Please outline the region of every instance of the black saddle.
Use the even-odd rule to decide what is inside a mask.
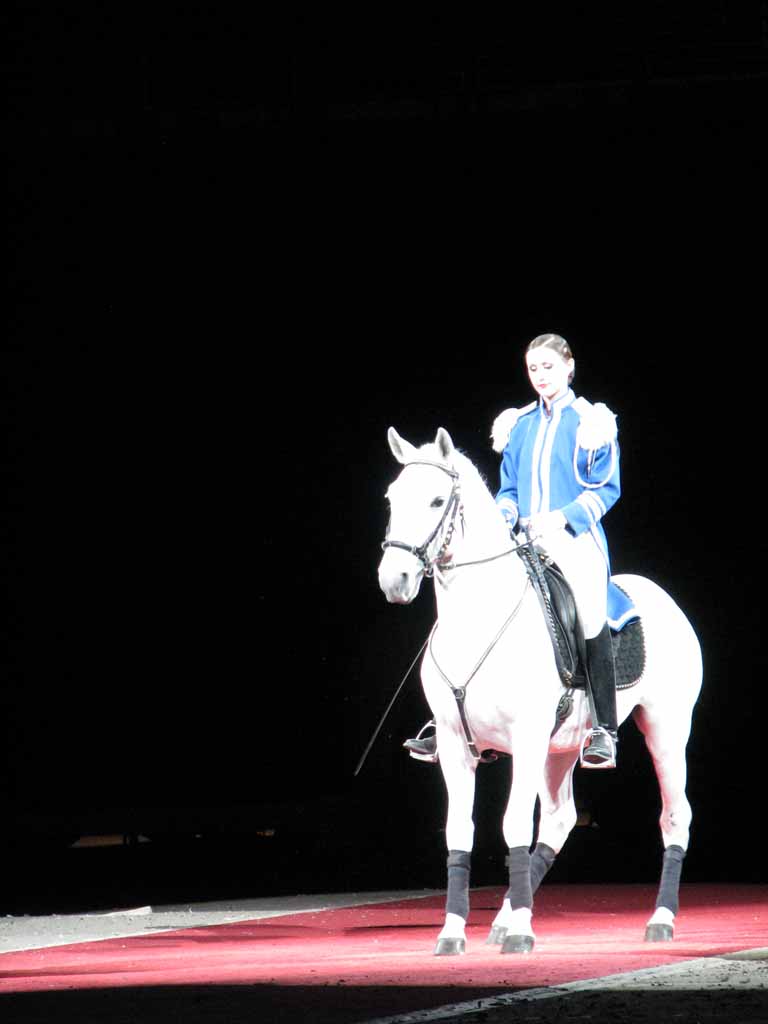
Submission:
[[[580,619],[571,587],[558,566],[530,545],[523,545],[519,550],[538,596],[553,644],[558,670],[565,686],[575,689],[586,689],[587,683],[586,647]],[[641,619],[628,622],[620,631],[611,630],[616,676],[617,689],[625,689],[637,683],[643,672],[645,664],[645,647]]]
[[[579,689],[585,689],[587,684],[586,671],[586,648],[580,619],[571,587],[556,564],[544,560],[537,554],[540,560],[547,592],[544,596],[551,608],[551,616],[555,634],[554,641],[560,653],[558,667],[567,685]]]

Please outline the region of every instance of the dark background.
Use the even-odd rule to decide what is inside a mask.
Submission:
[[[687,879],[765,881],[754,829],[762,769],[759,728],[766,674],[761,603],[765,334],[765,116],[768,91],[768,21],[764,3],[638,4],[638,11],[516,13],[505,20],[392,15],[258,15],[220,4],[162,7],[146,20],[13,4],[2,17],[8,102],[3,124],[7,222],[2,377],[0,840],[13,862],[1,894],[8,911],[330,889],[442,886],[444,797],[440,771],[411,761],[399,746],[427,717],[416,677],[411,678],[358,777],[354,766],[434,618],[430,592],[408,609],[388,607],[376,584],[386,488],[396,469],[385,442],[389,424],[418,444],[444,425],[495,487],[498,463],[487,438],[495,414],[530,399],[520,353],[532,335],[553,329],[569,339],[577,357],[576,390],[618,412],[623,458],[624,497],[606,520],[615,571],[646,574],[667,588],[687,612],[704,645],[705,681],[690,742],[690,794],[696,816]],[[656,782],[634,726],[623,727],[620,770],[576,777],[587,824],[576,829],[551,878],[642,881],[656,877],[660,854]],[[475,881],[501,884],[505,872],[499,826],[509,762],[480,769]]]

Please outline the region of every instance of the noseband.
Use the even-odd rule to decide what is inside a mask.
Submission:
[[[439,522],[422,545],[410,545],[401,541],[385,539],[381,546],[383,551],[391,547],[402,549],[413,555],[421,562],[425,576],[429,577],[433,575],[435,565],[443,558],[451,541],[455,527],[456,517],[460,509],[460,484],[458,472],[440,463],[424,460],[415,460],[404,464],[404,468],[414,465],[425,465],[440,469],[452,478],[452,488]],[[440,547],[433,559],[428,558],[428,549],[447,523],[445,534]]]

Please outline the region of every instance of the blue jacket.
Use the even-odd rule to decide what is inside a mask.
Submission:
[[[570,390],[553,404],[548,414],[542,401],[518,410],[509,410],[496,420],[506,416],[511,428],[503,452],[500,473],[500,485],[496,500],[506,518],[512,522],[539,512],[562,510],[572,533],[577,536],[589,530],[599,543],[609,564],[607,543],[601,519],[620,497],[620,460],[615,416],[605,405],[593,405]]]

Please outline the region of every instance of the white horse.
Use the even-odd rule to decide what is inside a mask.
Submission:
[[[404,467],[389,488],[390,522],[378,571],[380,587],[390,603],[408,604],[417,596],[423,577],[433,575],[438,616],[421,667],[422,686],[435,720],[439,761],[448,793],[446,832],[448,855],[446,912],[435,955],[465,953],[465,925],[469,910],[469,871],[474,832],[473,813],[476,766],[482,750],[509,753],[514,768],[501,830],[509,853],[509,889],[488,936],[504,953],[527,952],[533,948],[532,910],[534,893],[577,821],[572,779],[583,738],[591,724],[588,700],[582,690],[572,690],[572,709],[556,728],[559,702],[567,690],[558,671],[552,640],[531,578],[491,494],[476,468],[441,427],[434,442],[417,448],[389,428],[388,437],[392,453]],[[662,800],[660,823],[664,852],[656,906],[646,928],[647,941],[672,939],[683,856],[687,850],[692,813],[686,794],[686,747],[702,677],[701,649],[690,623],[668,594],[650,580],[633,574],[613,577],[638,609],[645,645],[644,666],[637,682],[617,694],[619,723],[632,714],[653,760]],[[538,833],[533,849],[536,796],[541,800]]]

